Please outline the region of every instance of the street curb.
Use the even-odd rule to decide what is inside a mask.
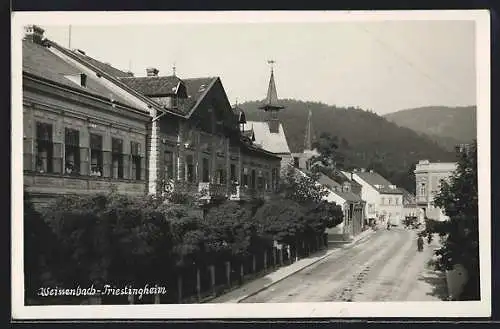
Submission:
[[[238,303],[255,295],[282,281],[283,280],[305,269],[314,265],[324,259],[342,250],[355,244],[365,240],[377,231],[372,231],[352,241],[337,249],[331,251],[315,261],[300,268],[268,284],[263,286],[263,287],[236,300],[235,302]]]

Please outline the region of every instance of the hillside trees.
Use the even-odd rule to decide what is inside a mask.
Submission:
[[[312,119],[315,135],[319,136],[323,133],[329,133],[337,137],[340,141],[338,150],[344,157],[344,167],[348,169],[355,167],[367,168],[372,163],[378,161],[387,172],[385,178],[397,185],[411,191],[415,189],[414,175],[406,175],[411,166],[424,158],[433,161],[454,161],[454,154],[437,145],[431,138],[421,135],[407,128],[402,128],[378,115],[358,108],[343,108],[315,102],[304,102],[286,99],[281,101],[286,108],[279,113],[279,120],[283,123],[288,142],[293,153],[302,151],[308,113],[307,109],[312,111]],[[258,109],[258,102],[246,102],[238,105],[244,110],[248,120],[262,121],[267,119],[266,114]],[[342,142],[342,138],[348,142],[347,147]]]

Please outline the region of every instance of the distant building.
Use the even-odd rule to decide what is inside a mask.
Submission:
[[[266,112],[268,116],[267,121],[263,122],[257,121],[248,121],[246,125],[248,130],[252,131],[253,136],[256,145],[269,152],[276,154],[281,157],[281,169],[286,170],[293,160],[283,126],[279,119],[278,112],[285,107],[281,105],[278,100],[274,75],[274,70],[272,69],[266,98],[263,105],[258,107]]]
[[[366,171],[362,169],[354,171],[351,173],[343,172],[347,176],[352,174],[352,179],[362,185],[362,199],[367,202],[365,213],[366,219],[373,221],[375,220],[379,223],[385,223],[389,222],[394,225],[400,225],[404,215],[403,206],[403,191],[397,187],[376,172],[372,171]]]
[[[351,190],[349,181],[342,184],[323,174],[320,174],[318,182],[326,187],[329,193],[325,197],[326,200],[330,202],[334,202],[341,207],[344,215],[344,221],[334,228],[328,230],[328,233],[341,234],[347,235],[351,237],[355,236],[362,232],[365,221],[364,220],[365,202],[362,200],[360,195],[356,194]]]
[[[440,190],[441,184],[441,180],[448,180],[454,173],[457,167],[457,163],[451,162],[430,162],[427,160],[421,160],[416,166],[415,172],[416,190],[416,200],[417,206],[423,210],[426,217],[432,219],[439,220],[443,220],[447,218],[442,210],[434,206],[434,198]]]
[[[292,154],[294,166],[301,169],[310,170],[311,168],[311,159],[316,156],[320,155],[316,149],[313,149],[313,138],[312,117],[312,113],[313,112],[309,111],[307,124],[306,125],[306,130],[304,144],[304,148],[303,152],[299,153],[294,153]]]

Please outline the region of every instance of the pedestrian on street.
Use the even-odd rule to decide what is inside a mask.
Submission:
[[[422,252],[423,251],[424,241],[421,235],[420,234],[417,240],[417,248],[419,252]]]

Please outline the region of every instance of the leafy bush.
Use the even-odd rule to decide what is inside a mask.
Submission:
[[[55,236],[51,229],[39,212],[35,210],[30,193],[24,192],[24,218],[23,222],[24,240],[24,256],[25,290],[25,296],[27,299],[36,297],[40,287],[55,286],[57,282],[53,270],[54,257],[60,249]]]
[[[107,282],[120,284],[161,282],[168,271],[172,237],[170,226],[161,212],[156,209],[158,204],[154,199],[129,197],[112,193],[108,195],[86,196],[64,196],[54,201],[44,214],[61,247],[54,267],[61,282],[67,286],[78,284],[84,286],[92,284],[100,287]]]
[[[272,236],[274,240],[292,245],[302,238],[306,228],[305,223],[305,215],[303,207],[296,202],[286,199],[274,200],[267,203],[257,210],[254,218],[260,227],[263,233]]]
[[[454,264],[462,264],[467,270],[470,278],[463,298],[472,299],[479,299],[479,241],[478,218],[478,188],[477,165],[477,146],[475,142],[469,148],[457,150],[458,165],[456,170],[449,182],[443,181],[440,191],[433,201],[435,205],[443,209],[449,218],[446,222],[438,224],[428,221],[425,233],[431,238],[432,233],[437,233],[444,237],[443,246],[435,252],[439,256],[438,267],[444,270],[451,269]]]

